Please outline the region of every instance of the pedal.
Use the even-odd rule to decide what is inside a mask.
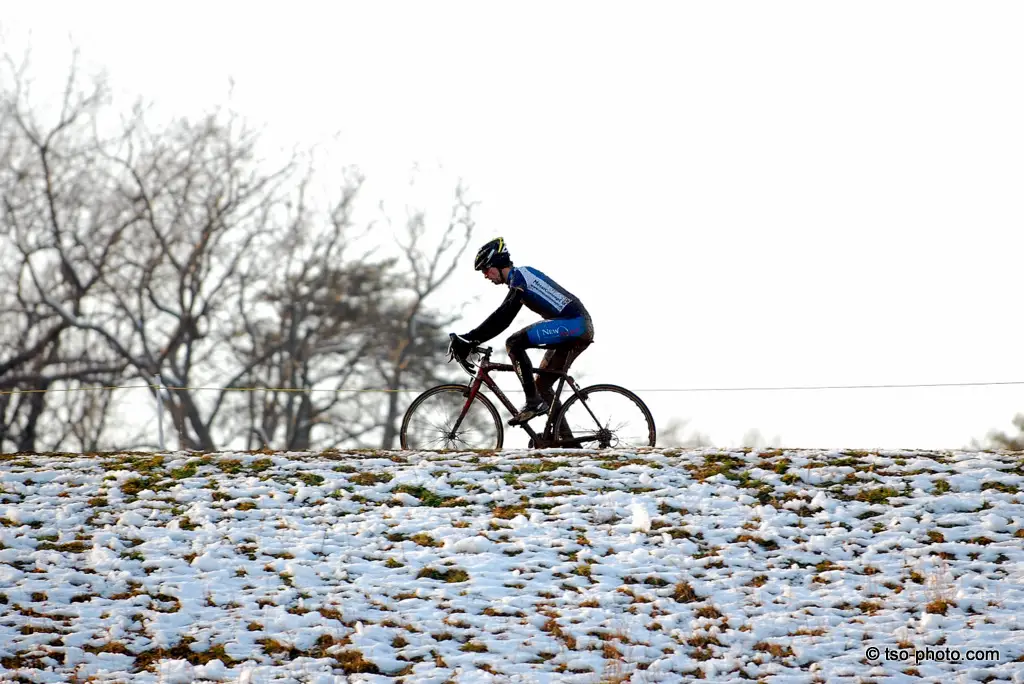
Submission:
[[[520,419],[516,416],[512,418],[508,421],[508,425],[513,426],[519,425],[525,423],[534,418],[547,414],[549,410],[549,406],[543,406],[541,408],[526,412],[526,415]]]

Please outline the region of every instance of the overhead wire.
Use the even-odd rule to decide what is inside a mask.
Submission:
[[[977,382],[900,383],[832,385],[751,386],[726,387],[652,388],[633,389],[634,392],[676,392],[680,393],[705,392],[805,391],[838,390],[890,389],[1002,386],[1024,385],[1024,381],[983,381]],[[107,391],[133,389],[145,389],[169,391],[230,391],[249,392],[260,391],[285,393],[289,392],[380,393],[400,393],[421,392],[425,390],[414,388],[306,388],[175,386],[168,385],[145,384],[141,385],[91,386],[52,388],[36,388],[0,390],[0,395],[26,394],[56,392],[99,391]]]

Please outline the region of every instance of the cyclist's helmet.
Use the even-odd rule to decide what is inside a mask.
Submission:
[[[485,271],[492,266],[500,269],[511,266],[512,262],[508,251],[503,239],[499,237],[489,241],[479,249],[476,255],[474,266],[475,270],[480,271]]]

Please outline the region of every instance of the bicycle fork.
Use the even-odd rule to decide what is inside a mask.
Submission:
[[[479,392],[482,381],[478,372],[468,389],[464,394],[467,398],[460,414],[453,424],[447,437],[451,442],[455,441],[458,430],[469,411],[469,408]]]

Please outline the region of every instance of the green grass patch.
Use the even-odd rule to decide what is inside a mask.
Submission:
[[[263,458],[254,460],[249,466],[249,470],[255,473],[260,473],[273,467],[273,461],[268,458]]]
[[[455,568],[448,569],[422,568],[415,577],[432,579],[449,583],[467,582],[470,578],[467,572],[461,569]]]
[[[393,494],[402,493],[408,494],[419,500],[424,505],[430,507],[450,507],[453,505],[457,505],[458,497],[447,497],[439,495],[422,486],[415,485],[399,485],[391,490]]]
[[[221,471],[227,474],[236,474],[241,473],[244,469],[244,465],[239,459],[222,459],[216,463]]]
[[[534,474],[555,471],[562,467],[570,465],[567,461],[540,461],[542,462],[524,464],[513,466],[511,474],[515,475],[530,474]]]
[[[348,480],[357,486],[371,486],[389,482],[393,479],[392,475],[385,473],[364,473],[353,474]]]
[[[711,454],[705,456],[703,465],[699,466],[688,464],[685,467],[697,481],[702,481],[721,474],[728,479],[738,481],[742,480],[742,476],[737,469],[746,467],[746,462],[728,454]]]
[[[432,537],[429,534],[420,532],[409,537],[409,541],[413,542],[420,546],[435,548],[443,546],[443,544]]]
[[[888,504],[891,497],[899,496],[899,492],[895,489],[891,487],[878,487],[874,488],[863,489],[854,496],[854,500],[875,504]]]
[[[199,465],[199,461],[190,461],[183,466],[184,467],[174,469],[170,471],[170,476],[175,479],[183,479],[190,478],[195,476]]]
[[[992,490],[1004,493],[1013,494],[1019,493],[1020,489],[1017,485],[995,481],[987,481],[982,484],[981,490]]]

